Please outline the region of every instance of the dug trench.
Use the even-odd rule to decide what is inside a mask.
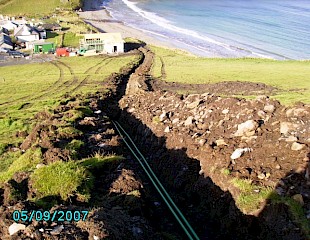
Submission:
[[[77,151],[76,162],[80,159],[98,154],[106,156],[113,154],[124,155],[124,159],[89,168],[95,179],[89,202],[82,202],[76,194],[64,201],[57,196],[49,196],[43,201],[55,203],[50,211],[57,210],[87,209],[91,210],[86,222],[37,222],[27,223],[27,229],[9,237],[7,228],[12,222],[12,212],[16,209],[41,209],[43,208],[27,200],[27,195],[32,197],[36,194],[28,172],[18,172],[0,192],[1,212],[0,228],[2,239],[183,239],[187,238],[165,205],[161,200],[138,164],[122,142],[112,125],[110,119],[118,120],[133,137],[164,186],[190,223],[201,239],[307,239],[309,235],[307,228],[309,221],[306,217],[310,208],[309,173],[309,138],[310,126],[309,119],[310,107],[302,104],[291,107],[283,107],[276,101],[262,96],[256,100],[248,100],[233,98],[221,98],[209,93],[202,94],[180,95],[167,91],[153,90],[154,82],[150,73],[154,55],[146,48],[140,48],[141,59],[138,65],[123,69],[120,74],[112,74],[103,87],[108,93],[100,92],[87,96],[70,97],[51,113],[42,113],[37,115],[38,125],[28,136],[20,147],[24,151],[35,147],[35,143],[44,150],[44,164],[59,161],[67,161],[71,158],[66,147],[73,139],[83,141],[85,145]],[[90,109],[86,115],[75,120],[73,124],[82,134],[59,136],[57,126],[63,124],[64,117],[76,109]],[[260,194],[267,189],[272,196],[274,200],[261,201]],[[245,193],[249,185],[241,185],[236,179],[256,186]],[[14,199],[7,197],[12,190],[18,192]],[[292,211],[290,204],[293,200],[296,210]],[[243,202],[255,202],[254,206],[248,206]],[[282,202],[278,196],[288,200]]]
[[[309,237],[310,190],[309,176],[310,106],[301,104],[290,107],[283,106],[277,101],[264,96],[259,96],[254,101],[237,98],[221,98],[210,93],[182,95],[167,91],[153,90],[150,72],[153,57],[153,53],[146,50],[144,63],[131,75],[125,90],[123,81],[118,86],[113,98],[113,109],[109,98],[109,111],[111,119],[117,119],[131,135],[172,197],[198,234],[201,239],[305,239]],[[238,179],[253,186],[247,193],[244,188],[249,186],[238,186]],[[299,214],[293,211],[296,203],[298,209]],[[159,216],[157,222],[163,221],[163,216]]]

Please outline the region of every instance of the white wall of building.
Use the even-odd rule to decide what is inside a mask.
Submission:
[[[106,44],[104,44],[104,49],[108,54],[117,53],[123,53],[124,51],[124,43],[122,42],[120,43],[116,43],[110,44],[112,43]],[[116,47],[116,51],[113,50],[115,50],[114,47]]]
[[[22,42],[36,41],[39,40],[39,35],[23,35],[25,36],[20,36],[16,37],[17,39],[18,40]]]

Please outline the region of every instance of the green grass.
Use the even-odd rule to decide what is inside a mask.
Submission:
[[[164,68],[166,72],[166,81],[171,82],[189,83],[194,84],[211,83],[215,83],[223,81],[246,81],[265,84],[280,89],[273,98],[280,100],[284,104],[292,104],[299,101],[310,103],[310,66],[309,61],[280,61],[264,59],[249,59],[245,58],[233,59],[224,59],[204,58],[192,56],[176,50],[165,49],[157,47],[151,47],[156,54],[155,63],[152,74],[156,77],[162,77],[162,67],[161,56],[164,63]]]
[[[79,47],[79,40],[84,37],[81,36],[78,36],[74,33],[70,32],[64,34],[63,46],[66,47]]]
[[[98,153],[95,154],[95,155],[89,158],[79,161],[79,164],[89,169],[101,169],[110,168],[108,169],[115,167],[116,164],[119,164],[120,161],[124,160],[124,158],[120,156],[105,156]]]
[[[0,172],[0,184],[5,182],[9,180],[14,174],[15,173],[21,171],[29,171],[33,170],[36,166],[38,164],[42,162],[42,153],[40,148],[33,150],[29,149],[23,154],[22,155],[18,154],[11,156],[10,155],[11,160],[11,164],[8,166],[6,166],[7,171]],[[16,158],[15,160],[13,159]]]
[[[254,212],[260,208],[263,201],[265,201],[272,192],[272,188],[267,187],[255,186],[252,182],[251,180],[235,178],[231,180],[232,184],[240,190],[240,193],[236,202],[237,205],[239,209],[240,209],[246,214]]]
[[[138,60],[137,56],[126,56],[119,58],[98,57],[77,57],[63,58],[59,60],[58,67],[51,63],[31,64],[15,66],[0,67],[1,76],[5,79],[0,79],[0,146],[4,146],[9,143],[14,144],[20,143],[23,139],[13,137],[16,131],[30,130],[33,123],[32,119],[35,113],[53,108],[58,105],[66,93],[70,95],[91,93],[103,89],[102,85],[105,79],[113,72],[119,72],[121,68]],[[89,113],[90,109],[84,107],[75,111],[70,117],[72,121]]]
[[[79,6],[81,1],[77,0],[71,0],[67,3],[64,3],[60,0],[38,0],[40,1],[34,0],[1,0],[0,3],[0,11],[2,14],[26,16],[41,16],[50,14],[55,11],[56,8],[71,8],[75,9]]]
[[[81,166],[76,162],[69,161],[71,162],[56,162],[44,167],[35,170],[31,176],[32,185],[36,192],[36,198],[38,199],[43,198],[49,196],[60,196],[63,200],[67,200],[67,199],[75,194],[86,201],[90,198],[90,190],[92,186],[93,177],[85,168]]]
[[[289,197],[283,196],[279,196],[273,189],[269,187],[255,186],[251,180],[235,178],[231,180],[232,184],[240,190],[240,194],[236,202],[238,208],[242,210],[246,214],[257,211],[261,207],[261,203],[266,200],[270,200],[270,204],[277,204],[281,203],[287,205],[292,216],[294,220],[306,235],[309,239],[310,235],[310,228],[309,221],[306,217],[306,214],[300,203],[293,199]]]

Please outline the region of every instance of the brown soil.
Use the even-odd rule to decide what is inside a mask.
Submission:
[[[194,93],[200,93],[198,94],[208,93],[208,92],[213,94],[220,95],[230,96],[235,95],[273,95],[278,89],[274,87],[261,83],[246,82],[234,81],[225,81],[217,83],[207,84],[184,84],[172,82],[168,82],[154,79],[152,82],[152,86],[154,90],[162,90],[167,91],[187,93],[187,94]]]

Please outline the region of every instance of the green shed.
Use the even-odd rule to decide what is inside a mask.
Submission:
[[[55,51],[55,48],[54,43],[48,42],[42,42],[38,43],[34,43],[33,50],[34,53],[47,53],[51,51]]]

